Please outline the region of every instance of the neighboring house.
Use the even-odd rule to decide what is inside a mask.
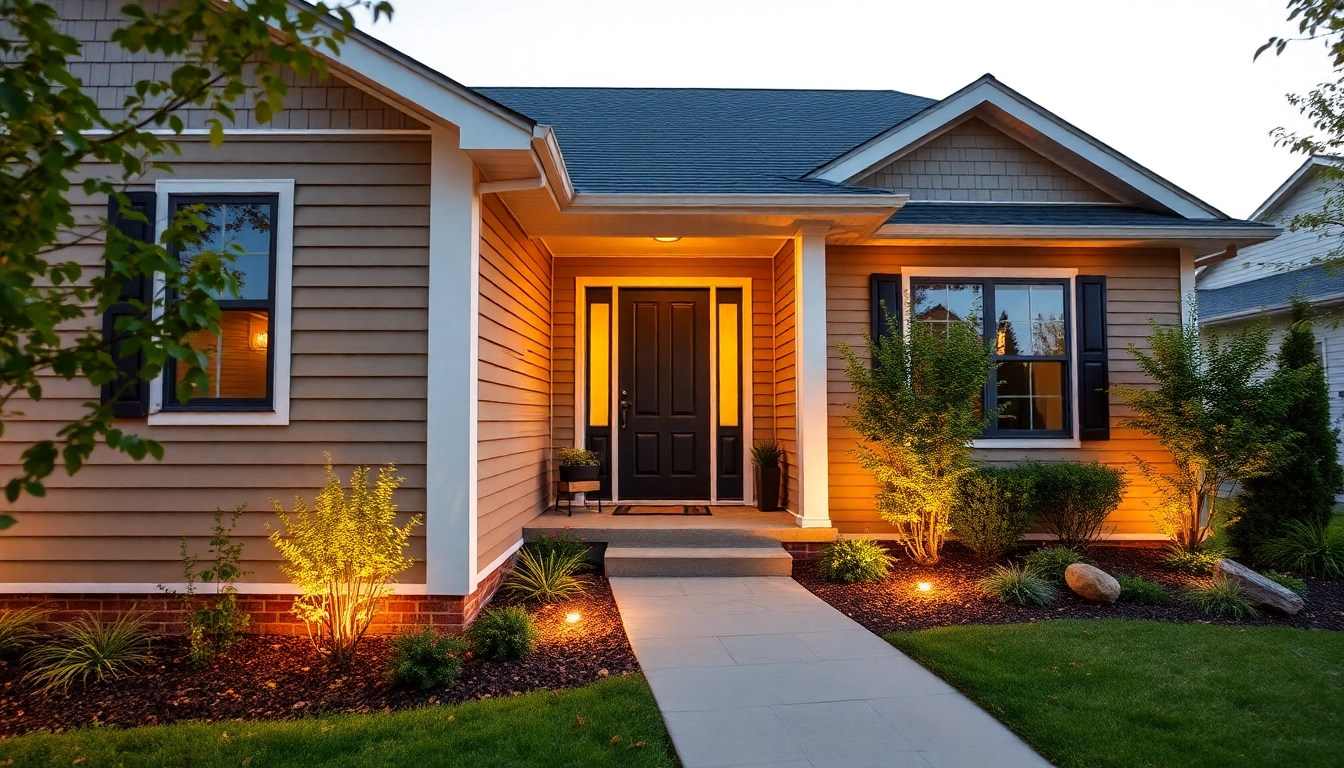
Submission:
[[[45,498],[23,497],[13,508],[21,522],[0,538],[0,590],[59,599],[82,593],[124,607],[180,577],[179,536],[206,534],[214,509],[249,505],[240,525],[252,574],[242,591],[260,596],[290,592],[265,537],[273,497],[286,504],[320,486],[322,453],[330,450],[339,470],[395,460],[407,480],[397,498],[402,510],[426,516],[410,551],[418,562],[398,587],[406,620],[461,624],[489,597],[528,523],[552,503],[552,447],[579,444],[602,451],[606,493],[619,499],[750,505],[755,496],[746,447],[772,436],[786,448],[786,505],[800,527],[882,534],[870,478],[848,454],[857,437],[842,422],[851,396],[836,345],[855,345],[907,296],[930,322],[956,312],[995,326],[1002,366],[986,397],[1010,409],[977,444],[991,461],[1094,460],[1131,467],[1135,454],[1161,464],[1167,454],[1150,438],[1113,426],[1122,413],[1105,387],[1144,382],[1125,345],[1145,343],[1149,319],[1174,324],[1193,285],[1196,258],[1270,240],[1279,229],[1226,216],[987,75],[941,100],[888,91],[547,88],[468,88],[359,33],[331,61],[333,81],[294,82],[286,112],[262,128],[243,109],[222,148],[211,148],[198,112],[172,171],[133,185],[136,201],[161,222],[176,205],[206,202],[246,249],[244,300],[226,302],[222,353],[214,355],[213,392],[183,405],[173,400],[173,373],[118,406],[125,426],[165,443],[165,460],[135,463],[102,449],[75,477],[53,476]],[[120,59],[97,3],[59,2],[87,57],[74,71],[108,109],[155,61]],[[53,384],[46,399],[7,423],[3,458],[12,463],[24,441],[50,436],[97,392],[77,382]],[[1153,491],[1136,478],[1113,524],[1118,539],[1156,538],[1147,507]],[[283,623],[284,602],[259,600],[257,627]],[[107,200],[84,200],[80,214],[102,215]],[[81,257],[96,269],[101,251],[87,246]]]

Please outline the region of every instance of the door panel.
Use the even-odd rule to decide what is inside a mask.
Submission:
[[[623,499],[709,499],[712,472],[709,462],[710,418],[709,295],[708,289],[623,289],[619,290],[620,344],[619,387],[621,405],[618,444],[620,461],[618,494]]]

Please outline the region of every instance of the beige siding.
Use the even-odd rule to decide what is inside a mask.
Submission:
[[[909,194],[912,200],[1022,202],[1115,202],[1112,197],[981,120],[973,118],[899,157],[855,183]]]
[[[165,460],[133,463],[102,447],[76,476],[54,475],[46,498],[23,497],[13,508],[21,522],[0,539],[0,582],[167,582],[180,580],[179,535],[207,535],[213,510],[247,504],[249,510],[239,524],[252,581],[279,582],[275,550],[266,540],[265,524],[274,520],[270,498],[292,505],[295,493],[310,498],[321,485],[323,452],[330,451],[340,473],[348,477],[349,467],[395,461],[406,480],[395,499],[405,514],[425,512],[425,425],[430,145],[427,137],[230,138],[221,152],[200,140],[184,140],[182,157],[172,162],[178,179],[233,178],[295,179],[291,424],[283,427],[231,426],[148,426],[132,419],[118,426],[163,442]],[[24,442],[54,436],[61,424],[81,414],[81,403],[99,396],[94,388],[53,379],[42,402],[10,404],[28,416],[8,421],[0,453],[0,473],[10,476]],[[410,550],[418,563],[401,581],[423,582],[424,528],[418,529]],[[70,256],[97,270],[102,251],[95,246],[70,249]],[[92,200],[75,211],[86,220],[105,214],[106,200]],[[248,162],[221,162],[221,156],[247,158]],[[194,537],[193,548],[203,553],[204,541]]]
[[[521,538],[521,526],[545,510],[549,502],[548,471],[551,442],[550,411],[551,361],[551,255],[539,242],[529,239],[503,203],[493,194],[483,199],[481,221],[478,433],[478,569],[484,569]]]
[[[773,346],[774,403],[773,434],[784,450],[785,462],[782,483],[781,500],[785,508],[797,514],[802,514],[798,469],[795,310],[795,241],[789,240],[773,258],[775,335]]]
[[[843,423],[853,398],[835,345],[844,343],[862,352],[863,334],[870,326],[870,274],[900,272],[902,267],[946,267],[953,275],[958,267],[1010,268],[1016,266],[1046,268],[1077,268],[1084,274],[1107,275],[1107,307],[1111,385],[1142,385],[1146,380],[1127,351],[1126,344],[1146,345],[1149,317],[1161,323],[1177,323],[1179,316],[1179,256],[1175,250],[1078,248],[1002,248],[830,247],[827,256],[828,354],[831,518],[842,531],[884,533],[891,529],[876,516],[872,501],[875,485],[849,454],[858,437]],[[1126,467],[1132,483],[1121,507],[1110,519],[1116,533],[1148,533],[1154,530],[1147,503],[1153,499],[1153,489],[1138,476],[1133,465],[1135,454],[1163,467],[1171,458],[1154,439],[1114,426],[1124,415],[1124,407],[1112,396],[1112,439],[1082,443],[1081,449],[1002,449],[981,452],[982,458],[992,462],[1018,462],[1029,458],[1050,461],[1095,459],[1109,465]]]

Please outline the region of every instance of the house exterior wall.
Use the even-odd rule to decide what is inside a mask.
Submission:
[[[784,459],[780,500],[784,508],[797,514],[801,513],[798,455],[798,433],[796,355],[796,292],[794,288],[796,249],[795,240],[789,240],[773,258],[773,301],[774,323],[773,358],[773,390],[774,416],[772,420],[773,434],[783,449]]]
[[[1270,241],[1241,249],[1235,258],[1212,265],[1201,271],[1198,277],[1198,287],[1202,290],[1220,288],[1259,279],[1277,273],[1299,269],[1310,265],[1311,259],[1324,257],[1333,246],[1330,240],[1323,240],[1318,231],[1293,231],[1285,230],[1282,234]],[[1325,195],[1313,173],[1313,178],[1307,179],[1273,211],[1263,219],[1282,227],[1296,214],[1320,211],[1325,204]]]

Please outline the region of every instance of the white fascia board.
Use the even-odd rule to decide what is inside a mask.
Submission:
[[[581,193],[574,195],[572,207],[586,213],[611,212],[615,213],[666,212],[670,209],[681,209],[676,212],[753,213],[796,213],[849,215],[868,213],[884,213],[889,217],[894,214],[909,200],[909,196],[902,194],[808,195],[696,194],[662,193],[632,194],[602,194]]]
[[[566,210],[573,202],[576,194],[560,147],[553,128],[547,125],[538,125],[533,128],[532,148],[547,180],[547,186],[556,205],[562,211]]]
[[[1311,171],[1320,166],[1335,165],[1339,163],[1338,159],[1320,155],[1314,155],[1306,161],[1257,208],[1250,216],[1250,220],[1260,221],[1274,211],[1280,202],[1295,192],[1302,182],[1309,176]]]
[[[1144,240],[1211,241],[1225,245],[1231,241],[1246,245],[1272,240],[1283,231],[1279,228],[1230,226],[1222,227],[1135,227],[1079,226],[991,225],[950,225],[886,224],[876,231],[874,239],[944,238],[953,239],[1003,239],[1026,238],[1083,240]]]
[[[1036,130],[1067,150],[1182,216],[1201,219],[1226,218],[1223,214],[1065,122],[987,75],[953,95],[895,126],[886,132],[813,172],[808,177],[842,184],[876,167],[900,151],[921,141],[944,126],[983,104],[989,104]]]

